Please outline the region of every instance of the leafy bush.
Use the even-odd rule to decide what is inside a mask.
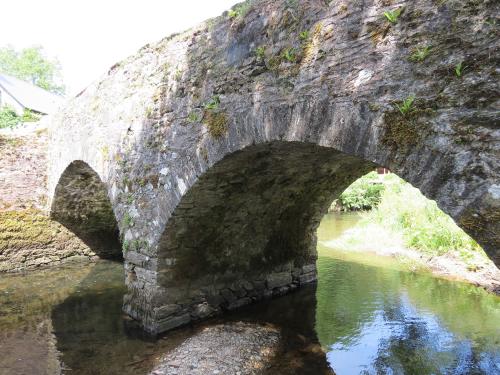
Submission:
[[[372,172],[357,180],[342,193],[336,203],[340,205],[342,210],[346,211],[369,210],[377,206],[380,202],[382,193],[384,190],[384,185],[379,182],[377,172]]]
[[[4,107],[0,109],[0,128],[12,128],[16,126],[22,122],[22,119],[17,114],[14,110],[14,109],[9,106],[4,106]]]
[[[24,122],[37,122],[40,118],[39,116],[28,109],[25,109],[22,115],[23,116],[19,116],[11,106],[5,106],[0,109],[0,128],[13,128]]]
[[[26,48],[19,51],[10,46],[5,47],[0,47],[0,72],[16,77],[24,81],[30,82],[44,89],[57,94],[64,94],[65,88],[62,82],[62,69],[58,60],[47,58],[43,49],[40,45]]]

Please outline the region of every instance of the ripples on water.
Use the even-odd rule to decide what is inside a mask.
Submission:
[[[224,320],[240,320],[271,323],[282,328],[284,349],[270,373],[321,374],[330,365],[338,375],[349,374],[500,374],[500,298],[488,294],[480,289],[461,283],[433,278],[429,275],[403,272],[392,262],[367,256],[354,262],[347,253],[320,247],[318,287],[306,287],[293,294],[254,305],[225,316]],[[147,337],[120,312],[124,290],[122,265],[104,261],[90,266],[69,266],[23,275],[2,275],[0,279],[0,375],[53,374],[60,370],[68,374],[147,374],[161,354],[175,346],[197,331],[197,327],[180,329],[155,340]],[[324,220],[319,232],[320,239],[326,240],[338,235],[338,229],[352,225],[352,217],[329,216]]]

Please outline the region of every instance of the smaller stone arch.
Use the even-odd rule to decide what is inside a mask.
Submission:
[[[50,213],[52,218],[62,224],[76,235],[98,256],[105,259],[123,259],[117,221],[108,195],[106,186],[97,173],[86,163],[80,160],[76,160],[69,164],[62,174],[56,186]]]

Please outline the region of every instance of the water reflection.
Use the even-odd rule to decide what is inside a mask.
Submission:
[[[274,325],[281,330],[283,339],[280,354],[274,360],[268,374],[331,374],[330,365],[337,374],[500,374],[500,299],[467,284],[436,279],[428,275],[402,272],[394,262],[364,254],[360,257],[346,252],[326,248],[319,245],[319,285],[304,288],[290,295],[251,306],[204,324],[216,324],[222,321],[240,320]],[[69,374],[148,374],[161,355],[200,330],[202,325],[176,330],[156,340],[150,339],[122,315],[121,307],[124,290],[122,264],[104,261],[89,266],[71,266],[23,275],[4,276],[0,277],[0,374],[54,374],[60,371]],[[320,240],[327,240],[337,235],[338,228],[351,225],[357,218],[328,216],[319,230]]]
[[[317,296],[316,329],[321,343],[326,350],[329,363],[338,375],[351,374],[485,374],[500,373],[500,299],[470,285],[438,279],[426,274],[409,273],[398,270],[396,264],[388,260],[363,254],[363,263],[349,261],[350,254],[320,246],[319,250],[322,255],[318,261],[319,277]],[[320,240],[335,236],[335,223],[339,218],[331,215],[323,225]],[[377,264],[386,263],[385,267],[373,266],[369,263]],[[332,232],[328,232],[328,226],[332,227]]]
[[[57,341],[57,348],[60,353],[60,359],[64,367],[63,373],[87,375],[102,374],[110,375],[117,374],[146,374],[154,367],[157,357],[169,350],[192,332],[191,328],[175,332],[168,336],[168,340],[157,340],[149,336],[139,327],[122,313],[122,301],[126,290],[123,280],[123,265],[119,263],[112,263],[108,261],[103,261],[96,264],[88,275],[79,283],[78,292],[71,295],[52,309],[51,319],[53,323],[53,331]]]

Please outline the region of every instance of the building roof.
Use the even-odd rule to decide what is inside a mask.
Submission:
[[[24,107],[37,112],[45,114],[49,114],[54,112],[62,102],[63,98],[57,95],[24,81],[4,74],[0,74],[0,87],[6,91],[11,96]]]

